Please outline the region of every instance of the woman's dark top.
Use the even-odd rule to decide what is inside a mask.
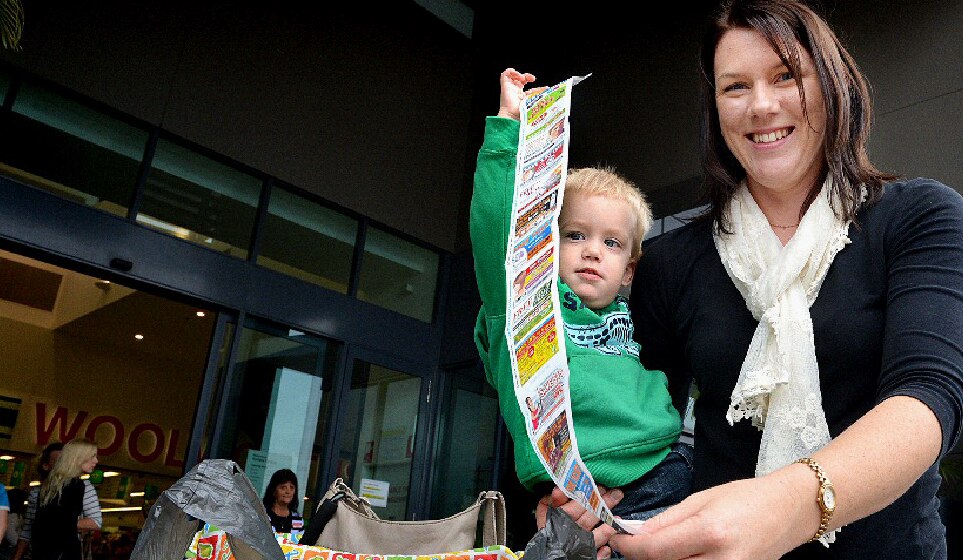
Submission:
[[[899,394],[915,397],[932,409],[942,428],[941,458],[958,440],[963,412],[963,196],[933,180],[918,179],[887,185],[881,201],[860,211],[848,234],[852,242],[837,254],[811,310],[822,397],[831,435],[835,437],[882,400]],[[757,324],[723,266],[712,239],[710,221],[703,219],[662,235],[647,243],[634,280],[630,305],[645,367],[666,371],[677,407],[683,407],[690,378],[696,381],[700,394],[695,405],[694,491],[753,476],[762,433],[747,420],[729,426],[725,410]],[[811,558],[894,559],[946,558],[945,531],[938,513],[938,460],[904,495],[882,511],[844,527],[828,549],[817,543],[806,544],[787,556]]]
[[[303,531],[303,518],[298,512],[291,510],[288,516],[284,517],[279,516],[269,509],[268,514],[273,528],[276,533],[292,533],[297,534]]]
[[[78,534],[77,522],[83,510],[84,485],[82,479],[74,478],[64,486],[58,499],[53,500],[48,504],[38,507],[33,523],[31,546],[32,559],[37,560],[82,560],[81,544]]]

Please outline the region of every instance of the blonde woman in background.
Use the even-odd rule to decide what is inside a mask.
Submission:
[[[41,488],[37,513],[33,523],[32,558],[36,560],[82,560],[81,541],[78,534],[78,530],[96,530],[100,528],[102,519],[96,492],[88,480],[81,480],[81,474],[91,473],[98,463],[96,445],[88,439],[76,439],[65,444],[61,454]]]
[[[29,551],[29,547],[32,534],[32,526],[39,502],[40,485],[30,489],[28,496],[26,510],[23,521],[23,525],[14,551],[11,560],[20,560],[24,558],[32,560]],[[48,477],[64,446],[62,442],[52,442],[45,446],[41,453],[37,467],[37,474],[41,483]]]

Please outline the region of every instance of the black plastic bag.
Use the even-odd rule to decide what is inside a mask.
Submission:
[[[595,547],[594,535],[582,528],[559,508],[549,508],[546,520],[546,525],[536,533],[526,546],[523,560],[595,560],[597,555]]]
[[[192,539],[203,521],[226,531],[228,543],[237,560],[284,560],[284,555],[278,543],[263,504],[247,476],[233,461],[222,459],[202,461],[163,493],[150,510],[148,517],[129,560],[182,560]]]

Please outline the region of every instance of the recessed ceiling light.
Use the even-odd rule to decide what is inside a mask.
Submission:
[[[135,333],[134,338],[138,340],[142,340],[144,339],[144,335],[140,334],[136,334]]]
[[[205,312],[200,310],[196,312],[196,316],[199,317],[205,317]]]

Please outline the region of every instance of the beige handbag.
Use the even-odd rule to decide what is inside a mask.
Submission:
[[[480,514],[484,511],[480,546],[506,545],[506,519],[504,498],[499,491],[482,491],[475,503],[466,509],[450,517],[436,520],[406,521],[382,520],[374,513],[366,500],[356,495],[339,477],[334,481],[324,497],[302,538],[302,544],[314,545],[340,551],[362,554],[426,555],[475,549]],[[311,541],[319,534],[315,543]]]

